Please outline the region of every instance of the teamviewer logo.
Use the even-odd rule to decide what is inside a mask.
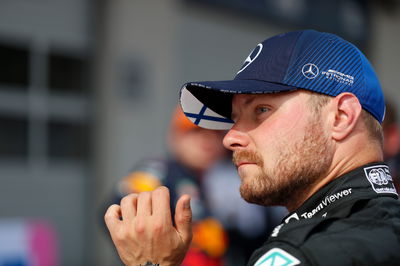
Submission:
[[[317,66],[316,65],[311,63],[308,63],[303,66],[302,71],[303,75],[308,79],[314,79],[319,74],[319,70]]]

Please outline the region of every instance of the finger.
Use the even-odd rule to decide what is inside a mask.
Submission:
[[[125,220],[132,220],[136,216],[137,202],[138,195],[135,193],[131,193],[123,198],[121,201],[121,208],[122,218]]]
[[[185,195],[181,196],[178,201],[176,205],[175,218],[175,222],[177,230],[181,237],[184,242],[188,244],[191,241],[192,237],[192,212],[190,206],[190,196],[185,194]]]
[[[116,226],[120,224],[121,223],[120,219],[121,215],[121,209],[119,205],[115,204],[112,204],[107,210],[105,214],[104,219],[108,229],[109,229],[110,233],[113,233],[115,230]]]
[[[137,205],[137,213],[136,215],[141,217],[146,216],[150,216],[152,213],[151,193],[152,192],[142,192],[138,194]]]
[[[159,220],[168,225],[172,225],[171,215],[170,204],[170,197],[169,190],[166,186],[161,186],[153,191],[152,194],[152,214],[154,218]]]

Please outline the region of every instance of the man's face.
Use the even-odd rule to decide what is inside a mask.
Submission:
[[[232,104],[232,116],[235,124],[225,137],[224,142],[225,147],[233,151],[233,160],[238,169],[242,182],[240,190],[242,197],[249,202],[265,205],[285,205],[298,195],[307,191],[307,188],[324,175],[331,163],[333,154],[327,135],[323,128],[324,124],[320,114],[313,114],[309,99],[310,93],[301,91],[286,93],[254,95],[235,95]]]

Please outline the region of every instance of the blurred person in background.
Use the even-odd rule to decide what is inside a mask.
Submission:
[[[387,102],[385,116],[384,120],[382,124],[384,137],[384,144],[383,148],[385,160],[389,167],[395,185],[398,192],[400,192],[400,130],[398,122],[397,114],[397,110],[391,102]]]
[[[283,214],[276,218],[274,211],[268,216],[265,208],[250,204],[241,199],[238,193],[240,183],[235,169],[230,162],[229,154],[222,144],[223,135],[227,132],[208,130],[194,125],[183,113],[179,105],[173,113],[167,138],[169,154],[161,158],[145,159],[138,163],[128,175],[120,180],[115,187],[113,203],[119,204],[122,198],[131,193],[136,193],[153,190],[162,185],[166,186],[170,189],[172,206],[175,206],[177,199],[184,194],[191,195],[191,206],[193,211],[194,229],[193,243],[182,265],[231,265],[248,259],[254,246],[262,244],[265,236],[279,221]]]
[[[144,159],[134,166],[131,172],[117,183],[114,193],[114,202],[119,204],[122,198],[131,193],[138,193],[153,190],[162,185],[170,189],[171,205],[175,205],[179,197],[187,193],[192,197],[193,222],[194,220],[193,230],[194,234],[192,244],[182,265],[194,265],[217,266],[222,265],[224,256],[228,246],[228,239],[227,234],[220,222],[212,216],[205,197],[202,185],[203,176],[208,169],[225,156],[227,152],[222,145],[223,132],[207,130],[196,126],[185,117],[180,107],[177,107],[173,113],[167,138],[169,155],[158,158]]]

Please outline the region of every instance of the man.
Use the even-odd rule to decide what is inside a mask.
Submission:
[[[181,104],[186,115],[198,125],[206,128],[223,129],[231,127],[223,142],[226,147],[233,151],[233,159],[241,179],[241,194],[247,201],[263,205],[285,205],[291,213],[277,226],[265,244],[253,253],[248,265],[398,265],[400,258],[400,204],[387,166],[382,163],[382,130],[380,124],[383,120],[385,107],[383,94],[377,78],[369,62],[356,47],[335,35],[311,30],[306,30],[277,35],[260,43],[246,59],[234,80],[214,82],[194,82],[185,84],[181,92]],[[190,242],[189,197],[184,195],[176,204],[175,228],[172,224],[167,204],[168,192],[164,187],[151,194],[130,195],[120,206],[113,205],[106,214],[106,220],[122,260],[128,265],[144,264],[179,265]]]

